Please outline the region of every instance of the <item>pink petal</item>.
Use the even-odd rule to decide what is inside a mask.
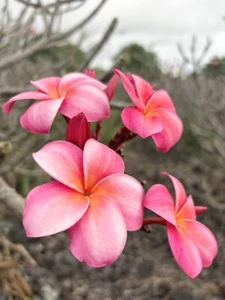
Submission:
[[[176,219],[185,219],[196,220],[196,213],[193,198],[192,200],[192,196],[188,196],[186,199],[186,200],[181,208],[176,214]]]
[[[90,124],[88,123],[86,118],[84,114],[82,112],[71,119],[70,120],[68,124],[66,135],[66,140],[76,145],[80,148],[83,149],[85,143],[90,137],[91,139],[91,131]]]
[[[78,113],[83,112],[87,118],[88,122],[94,122],[99,121],[110,116],[110,106],[109,101],[105,93],[101,90],[93,86],[84,84],[79,86],[74,85],[67,91],[66,98],[61,108],[60,107],[60,112],[67,117],[71,118],[78,114]]]
[[[89,76],[95,79],[96,78],[96,74],[94,69],[86,69],[84,72],[84,74]]]
[[[60,77],[46,77],[48,78],[43,78],[39,80],[35,81],[31,81],[31,84],[44,93],[48,94],[50,96],[55,99],[60,98],[59,90],[59,86],[61,79]]]
[[[115,74],[114,74],[109,81],[105,90],[105,92],[109,100],[110,101],[113,97],[116,91],[118,84],[118,76]]]
[[[71,73],[64,75],[61,80],[59,90],[60,94],[66,94],[66,93],[71,86],[75,84],[84,84],[86,81],[88,77],[87,75],[80,73]]]
[[[209,267],[212,263],[217,254],[218,250],[218,246],[215,237],[211,231],[204,225],[197,221],[189,220],[182,220],[181,219],[183,228],[191,235],[198,247],[198,249],[201,255],[203,266],[204,267]]]
[[[81,73],[69,73],[62,77],[59,88],[60,94],[67,93],[68,89],[72,87],[73,85],[77,86],[81,84],[90,85],[102,90],[104,90],[106,87],[107,86],[96,79],[92,78],[89,76],[85,74]]]
[[[207,207],[203,206],[195,206],[195,211],[196,215],[201,214],[207,211],[209,209]]]
[[[154,90],[152,86],[146,81],[142,78],[136,75],[130,74],[129,74],[132,78],[134,82],[136,90],[138,97],[143,103],[145,106],[154,93]]]
[[[179,265],[183,270],[189,277],[194,278],[198,276],[201,271],[203,266],[202,263],[201,255],[197,245],[193,238],[188,232],[181,228],[179,228],[179,231],[172,225],[169,222],[167,225],[167,230],[169,242],[171,249],[175,259]]]
[[[173,103],[167,92],[163,90],[158,90],[160,91],[156,91],[148,102],[146,106],[146,112],[149,112],[149,114],[156,110],[170,110],[175,112],[175,108]]]
[[[144,203],[144,207],[145,207],[152,211],[167,221],[175,226],[176,226],[175,213],[174,206],[174,202],[170,193],[167,188],[163,185],[159,184],[155,184],[148,190],[145,196]]]
[[[48,100],[37,102],[31,105],[23,115],[20,120],[21,126],[27,130],[32,133],[39,134],[44,134],[49,133],[50,130],[53,122],[62,104],[63,100],[63,98],[59,98],[61,99]]]
[[[27,197],[23,217],[23,224],[28,237],[39,237],[54,234],[66,230],[72,226],[78,221],[79,221],[86,211],[89,205],[89,199],[81,194],[56,181],[54,181],[39,186],[30,191]]]
[[[146,138],[153,135],[154,134],[158,133],[163,130],[163,124],[161,120],[157,117],[148,117],[144,116],[142,112],[141,112],[137,109],[133,107],[127,107],[123,109],[121,116],[123,124],[132,132],[137,134],[143,138]]]
[[[75,190],[82,193],[84,190],[83,164],[83,153],[81,149],[71,143],[64,141],[54,141],[45,145],[42,149],[37,152],[33,154],[34,159],[43,170],[52,177],[58,181]]]
[[[183,126],[182,122],[176,113],[167,110],[163,111],[164,110],[159,110],[154,112],[154,116],[157,116],[163,123],[163,130],[159,133],[154,134],[152,137],[159,151],[165,152],[169,151],[179,140],[182,134],[183,130]]]
[[[176,196],[175,207],[175,213],[177,214],[178,212],[182,207],[186,201],[186,193],[184,188],[180,181],[175,177],[165,172],[161,173],[164,175],[167,175],[171,180],[173,184],[175,191]]]
[[[114,151],[105,145],[93,139],[89,139],[86,143],[84,147],[83,158],[84,166],[84,170],[85,186],[90,192],[93,187],[101,180],[106,177],[110,175],[120,173],[124,173],[124,162],[122,158]]]
[[[138,230],[142,226],[143,220],[143,211],[144,213],[143,203],[144,191],[142,186],[137,180],[130,176],[125,174],[115,174],[110,176],[109,176],[104,179],[97,184],[92,191],[92,194],[99,195],[105,195],[111,198],[115,201],[122,212],[125,220],[127,230],[131,231]]]
[[[114,73],[116,73],[121,79],[124,87],[129,96],[135,105],[140,111],[144,112],[145,108],[145,106],[142,101],[143,100],[139,99],[135,89],[128,77],[120,71],[118,69],[114,68],[113,69]]]
[[[113,263],[121,254],[125,245],[127,236],[126,227],[121,211],[113,200],[105,196],[97,195],[95,196],[91,196],[90,205],[87,211],[80,221],[76,223],[73,227],[69,229],[70,243],[70,248],[72,253],[78,260],[83,261],[88,265],[92,267],[102,267]]]
[[[40,100],[49,100],[49,95],[44,94],[38,91],[27,91],[29,92],[24,92],[17,95],[7,101],[3,106],[3,110],[5,114],[9,114],[13,107],[15,103],[15,101],[25,100],[29,99]]]

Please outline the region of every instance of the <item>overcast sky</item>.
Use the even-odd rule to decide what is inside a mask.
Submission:
[[[110,65],[110,58],[124,45],[133,42],[141,44],[147,48],[155,50],[158,54],[162,63],[169,64],[174,64],[178,63],[179,57],[176,46],[178,42],[182,43],[187,50],[190,45],[191,37],[195,34],[198,38],[198,50],[200,51],[204,45],[204,42],[207,36],[213,40],[213,45],[209,54],[210,57],[217,55],[221,56],[225,56],[225,22],[222,18],[225,14],[225,0],[153,0],[109,0],[99,13],[85,28],[87,35],[87,39],[83,46],[86,49],[100,39],[101,35],[109,24],[113,17],[118,17],[119,21],[116,31],[95,61],[94,64],[100,64],[106,67]],[[66,21],[68,23],[81,20],[94,6],[100,2],[100,0],[89,0],[80,10],[71,14]]]
[[[124,45],[135,42],[141,44],[147,49],[155,51],[158,55],[162,64],[169,66],[175,66],[180,64],[180,57],[177,50],[177,43],[181,43],[188,54],[192,36],[196,34],[198,42],[198,50],[200,53],[205,44],[206,37],[208,37],[214,42],[206,59],[212,58],[214,56],[225,56],[225,21],[223,18],[225,15],[225,0],[108,0],[99,13],[83,30],[87,35],[83,47],[86,51],[98,41],[114,17],[119,18],[119,23],[115,32],[93,63],[106,68],[111,66],[111,59],[120,49]],[[100,0],[87,0],[85,5],[76,11],[67,14],[63,21],[63,27],[67,27],[80,21],[100,3]],[[17,11],[19,4],[11,0],[13,4],[13,11]],[[42,0],[44,3],[51,0]],[[73,38],[76,43],[76,36]]]

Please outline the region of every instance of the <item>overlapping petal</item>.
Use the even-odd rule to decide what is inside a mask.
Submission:
[[[109,197],[115,201],[119,207],[122,213],[125,220],[127,230],[131,231],[140,229],[142,225],[143,221],[143,211],[144,213],[143,203],[144,191],[142,186],[137,180],[130,176],[125,174],[114,174],[103,179],[96,185],[92,191],[92,194],[97,195],[105,195]]]
[[[146,138],[150,136],[151,135],[161,132],[163,129],[163,124],[161,120],[157,117],[153,116],[150,118],[147,117],[134,107],[127,107],[125,108],[124,108],[121,114],[121,116],[123,123],[130,131],[135,133],[142,137],[142,138]]]
[[[125,89],[131,99],[135,105],[140,111],[144,112],[145,106],[141,100],[138,97],[135,89],[128,77],[120,71],[118,69],[114,68],[113,69],[113,70],[121,79]]]
[[[175,177],[165,172],[161,173],[164,175],[167,175],[171,180],[173,184],[175,191],[175,213],[176,213],[181,209],[184,204],[186,200],[186,193],[184,188],[181,182]]]
[[[5,114],[9,114],[11,111],[16,101],[31,99],[40,100],[48,100],[50,99],[49,95],[47,95],[38,91],[27,91],[29,92],[24,92],[17,95],[8,100],[3,106],[3,110]]]
[[[100,81],[85,74],[76,72],[75,72],[64,75],[63,77],[62,77],[59,88],[59,91],[61,94],[66,93],[71,86],[74,85],[79,86],[77,85],[83,84],[90,85],[102,90],[106,89],[106,85],[101,82]]]
[[[174,111],[175,113],[175,108],[173,103],[167,92],[163,90],[160,90],[155,92],[147,103],[146,105],[145,114],[148,115],[148,112],[151,116],[156,110],[167,110]]]
[[[110,198],[100,195],[92,195],[90,201],[90,205],[87,211],[80,221],[75,224],[74,226],[69,229],[70,243],[70,247],[71,251],[76,258],[81,261],[92,267],[102,267],[111,264],[119,257],[123,250],[126,242],[127,236],[126,226],[124,220],[122,213],[116,203]]]
[[[175,226],[169,223],[167,225],[167,231],[169,243],[173,254],[177,262],[183,270],[185,272],[192,278],[193,278],[197,277],[200,273],[202,269],[203,265],[202,264],[202,259],[200,254],[199,249],[195,241],[191,235],[184,229],[180,227],[178,230]]]
[[[81,194],[56,181],[54,181],[39,186],[30,191],[27,197],[23,217],[23,224],[28,237],[39,237],[54,234],[66,230],[72,226],[78,221],[79,221],[86,211],[89,204],[89,199]]]
[[[85,188],[90,192],[95,185],[101,180],[106,177],[113,174],[120,173],[124,173],[124,162],[122,158],[114,151],[105,145],[100,143],[93,139],[89,139],[86,143],[84,147],[83,157],[84,167]]]
[[[194,202],[192,196],[188,196],[186,199],[186,200],[182,206],[178,211],[176,214],[176,218],[177,220],[181,219],[185,219],[196,220],[196,212]],[[203,207],[202,209],[204,209]]]
[[[105,93],[101,90],[95,87],[90,85],[83,84],[81,85],[72,85],[69,89],[66,94],[66,98],[61,107],[60,112],[67,117],[71,118],[79,113],[83,112],[87,118],[88,122],[93,122],[101,120],[110,116],[110,105],[107,97]]]
[[[36,134],[49,133],[50,130],[53,122],[57,114],[64,99],[62,98],[61,98],[54,101],[50,100],[48,100],[37,102],[30,106],[20,119],[21,126],[30,132]]]
[[[59,90],[59,86],[61,79],[60,77],[46,77],[48,78],[43,78],[39,80],[35,81],[31,81],[31,84],[36,87],[36,88],[42,92],[47,94],[48,95],[52,98],[60,98]]]
[[[152,86],[146,81],[139,76],[131,74],[127,74],[131,76],[133,81],[134,81],[135,86],[138,97],[143,103],[145,105],[147,104],[149,100],[153,95],[155,91],[154,90]]]
[[[37,152],[33,154],[34,159],[43,170],[52,177],[63,184],[77,191],[82,193],[84,190],[83,160],[82,154],[83,156],[82,150],[78,147],[69,142],[63,141],[54,141],[45,145],[42,149]]]
[[[154,116],[157,116],[163,123],[163,130],[160,132],[153,135],[152,136],[158,150],[165,152],[169,151],[171,147],[173,147],[179,140],[182,134],[183,130],[183,126],[182,122],[176,113],[173,112],[168,110],[154,111]]]
[[[144,206],[152,211],[161,217],[175,226],[176,226],[176,222],[174,210],[174,202],[172,197],[170,193],[167,188],[163,185],[159,184],[155,184],[148,190],[145,196],[144,202]]]
[[[211,231],[204,225],[197,221],[193,220],[182,220],[182,225],[185,229],[193,238],[195,242],[196,243],[201,256],[203,267],[207,267],[211,265],[218,252],[218,246],[215,238]]]

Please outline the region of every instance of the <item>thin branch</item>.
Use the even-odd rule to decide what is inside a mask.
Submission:
[[[22,52],[18,52],[16,53],[12,56],[10,55],[7,59],[7,57],[0,61],[0,69],[1,71],[6,69],[19,62],[23,59],[32,55],[33,54],[34,54],[45,48],[48,44],[48,40],[45,38],[44,38],[38,42],[34,45],[33,45],[26,49]]]
[[[22,52],[20,51],[18,52],[13,55],[6,57],[0,61],[0,69],[1,71],[19,62],[23,59],[32,55],[44,49],[50,45],[53,45],[61,40],[67,38],[74,33],[79,30],[89,22],[100,10],[107,0],[102,0],[96,8],[81,22],[77,25],[60,34],[56,34],[49,37],[48,38],[44,36],[42,39],[35,44],[26,49],[25,48]]]
[[[94,48],[92,52],[87,59],[82,65],[79,69],[79,71],[83,71],[86,67],[87,68],[90,63],[96,56],[102,48],[107,42],[111,36],[115,29],[117,24],[118,24],[118,19],[116,18],[114,18],[111,22],[109,26],[102,37],[100,41]]]
[[[37,3],[34,3],[28,0],[29,1],[25,0],[15,0],[18,2],[25,5],[27,7],[32,7],[36,9],[39,9],[42,4],[42,2],[41,4],[39,0]],[[73,3],[74,2],[85,2],[85,0],[63,0],[59,1],[60,3],[60,5],[64,5]],[[46,7],[48,9],[55,6],[55,2],[54,2],[47,4]]]
[[[51,39],[51,42],[56,42],[60,40],[64,39],[68,37],[85,26],[88,22],[90,22],[92,18],[96,15],[107,1],[108,0],[102,0],[96,8],[82,21],[77,25],[76,25],[65,32],[61,34],[57,35]]]
[[[15,189],[11,188],[3,179],[4,178],[0,177],[0,202],[1,202],[9,209],[14,213],[19,216],[21,217],[24,206],[25,201],[23,197],[19,194],[17,193]]]

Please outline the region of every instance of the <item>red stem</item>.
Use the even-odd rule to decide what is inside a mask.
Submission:
[[[95,132],[95,136],[96,140],[99,140],[100,136],[100,133],[102,125],[102,121],[99,121],[96,126]]]
[[[166,221],[163,218],[159,217],[148,217],[143,220],[143,225],[141,226],[145,226],[151,224],[166,225]],[[207,210],[207,207],[201,206],[195,206],[195,209],[196,215],[203,213]]]
[[[159,217],[149,217],[143,220],[143,226],[145,226],[151,224],[166,225],[166,222],[163,218]]]
[[[117,151],[121,150],[122,147],[124,143],[136,137],[136,134],[131,132],[130,130],[125,127],[123,127],[119,129],[119,130],[115,135],[110,141],[109,143],[109,147],[114,150]]]

